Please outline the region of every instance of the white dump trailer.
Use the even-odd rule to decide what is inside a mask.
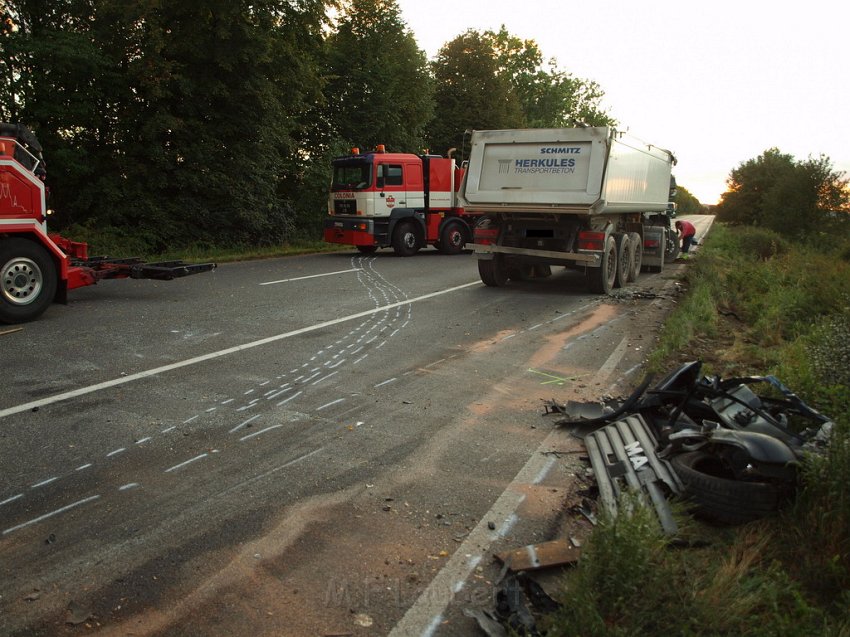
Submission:
[[[461,189],[462,204],[468,212],[484,213],[474,229],[474,247],[482,281],[489,286],[502,286],[508,281],[548,275],[552,264],[584,269],[589,289],[603,294],[636,278],[642,266],[662,267],[666,243],[671,234],[667,212],[674,189],[671,169],[676,160],[670,151],[643,142],[606,127],[586,127],[582,128],[473,131],[468,168]]]

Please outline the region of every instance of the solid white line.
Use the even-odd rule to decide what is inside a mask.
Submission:
[[[205,453],[183,462],[170,468],[165,470],[165,473],[171,472],[182,467],[208,456],[209,454]]]
[[[239,439],[240,441],[244,441],[251,438],[258,436],[264,433],[274,429],[280,428],[284,425],[278,424],[277,425],[273,425],[261,430],[245,436]]]
[[[299,277],[267,282],[262,283],[258,284],[262,286],[269,285],[290,282],[322,277],[345,273],[356,272],[360,269],[350,269],[346,270],[333,272]]]
[[[100,498],[100,495],[96,495],[84,499],[61,508],[24,523],[5,530],[1,533],[4,535],[39,522],[76,507]]]
[[[0,410],[0,419],[13,415],[103,390],[159,375],[168,372],[273,343],[279,341],[330,327],[346,322],[377,314],[396,307],[427,300],[470,287],[481,285],[480,279],[472,282],[379,307],[268,337],[192,358],[85,387]]]

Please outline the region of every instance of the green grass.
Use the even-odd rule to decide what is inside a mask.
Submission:
[[[740,527],[719,529],[701,525],[680,514],[684,537],[694,533],[712,541],[702,549],[667,549],[649,513],[638,509],[635,515],[604,520],[593,532],[580,565],[566,577],[562,591],[563,610],[552,619],[547,635],[593,636],[670,635],[712,636],[717,635],[820,635],[850,637],[850,252],[845,241],[835,240],[827,251],[820,246],[794,244],[767,230],[715,226],[704,246],[691,262],[683,281],[689,292],[665,324],[658,348],[649,361],[653,372],[669,371],[683,360],[704,359],[705,371],[723,376],[775,374],[809,404],[833,419],[836,427],[828,453],[806,458],[796,500],[775,518]]]

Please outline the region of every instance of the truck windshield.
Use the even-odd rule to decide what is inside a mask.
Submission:
[[[334,162],[334,169],[332,190],[358,190],[366,188],[370,186],[372,182],[372,163],[360,160],[358,161]]]

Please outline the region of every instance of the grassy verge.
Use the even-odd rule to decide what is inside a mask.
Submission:
[[[775,518],[736,528],[710,528],[680,515],[684,539],[710,540],[699,548],[672,550],[659,533],[651,513],[639,508],[635,516],[602,521],[589,540],[581,565],[568,574],[562,593],[563,610],[552,618],[547,635],[850,635],[850,284],[850,255],[845,244],[828,251],[789,243],[774,233],[751,229],[717,227],[688,269],[685,282],[690,291],[666,324],[659,347],[649,363],[655,371],[667,371],[684,360],[704,359],[705,371],[725,376],[774,373],[811,405],[833,418],[837,426],[828,455],[806,460],[796,501]]]

